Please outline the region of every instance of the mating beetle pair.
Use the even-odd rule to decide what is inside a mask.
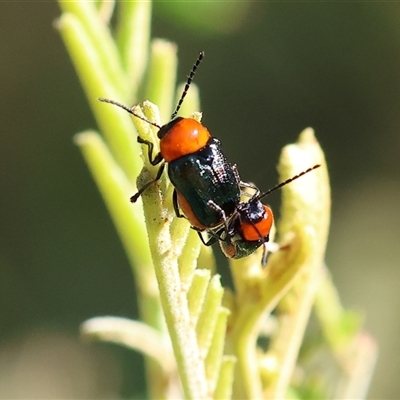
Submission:
[[[153,153],[154,144],[139,137],[138,142],[148,146],[148,159],[153,166],[161,164],[155,178],[144,185],[130,200],[134,203],[148,187],[159,180],[167,164],[168,175],[174,188],[173,197],[173,205],[177,217],[185,217],[190,223],[193,229],[197,230],[203,243],[207,246],[219,241],[222,250],[228,258],[241,258],[251,254],[263,244],[262,265],[266,263],[266,245],[273,222],[273,214],[270,208],[261,203],[261,199],[273,191],[318,167],[317,165],[263,193],[254,185],[241,181],[236,165],[229,163],[224,154],[219,140],[213,137],[201,123],[191,118],[176,117],[190,86],[196,70],[205,54],[201,52],[190,73],[185,88],[169,123],[160,126],[136,114],[133,109],[111,100],[99,99],[101,101],[117,105],[136,117],[145,121],[159,129],[157,135],[160,140],[160,152],[155,155]],[[254,191],[247,201],[242,201],[241,198],[247,188]],[[205,241],[201,233],[205,231],[210,235],[209,240]]]

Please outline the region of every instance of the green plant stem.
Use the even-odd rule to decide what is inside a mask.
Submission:
[[[208,398],[207,393],[207,386],[203,364],[201,360],[196,338],[195,331],[191,328],[189,311],[187,302],[186,293],[182,291],[177,261],[174,253],[173,244],[168,236],[168,227],[162,227],[160,230],[152,229],[149,234],[155,269],[160,290],[161,301],[163,308],[166,322],[170,333],[184,392],[187,399],[191,399],[200,398],[204,399]]]
[[[155,184],[151,186],[142,194],[145,218],[147,223],[147,229],[152,257],[160,292],[161,302],[175,355],[185,397],[189,399],[199,398],[208,399],[204,363],[201,357],[197,341],[196,333],[192,326],[187,297],[188,291],[190,287],[182,282],[178,260],[179,256],[184,253],[184,245],[189,233],[189,226],[186,221],[176,220],[171,201],[171,193],[167,186],[165,177],[160,181],[161,192]],[[146,156],[145,161],[145,168],[138,180],[142,184],[154,178],[154,173]],[[149,130],[137,117],[133,119],[141,137],[148,138]],[[144,106],[145,115],[155,114],[153,107],[148,101]]]

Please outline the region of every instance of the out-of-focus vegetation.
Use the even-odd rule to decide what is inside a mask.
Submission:
[[[195,81],[201,87],[203,122],[222,142],[229,157],[238,164],[244,180],[253,180],[262,189],[269,189],[278,180],[275,168],[282,145],[294,140],[304,127],[312,126],[325,150],[331,175],[333,211],[327,261],[346,305],[366,310],[368,330],[380,341],[380,356],[370,392],[370,398],[392,398],[397,395],[398,345],[398,318],[399,247],[396,242],[400,215],[400,166],[398,159],[400,144],[400,81],[399,77],[400,41],[399,29],[400,9],[396,4],[350,3],[265,3],[255,2],[234,11],[230,2],[223,11],[203,9],[199,2],[194,13],[187,3],[155,3],[153,37],[167,37],[179,45],[180,73],[179,80],[183,80],[199,50],[206,50],[207,56]],[[126,259],[104,206],[77,149],[72,143],[72,133],[95,126],[74,71],[52,22],[60,13],[55,3],[3,3],[0,7],[1,78],[0,213],[1,238],[0,243],[0,397],[109,397],[119,392],[122,396],[140,396],[143,392],[141,367],[133,377],[131,368],[141,362],[139,355],[111,346],[84,346],[77,341],[78,325],[88,317],[107,314],[137,317],[131,274]],[[279,194],[268,199],[278,211]]]

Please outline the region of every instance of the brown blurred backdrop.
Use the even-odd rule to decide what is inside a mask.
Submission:
[[[400,246],[397,242],[400,236],[400,3],[269,3],[265,2],[219,3],[212,9],[212,3],[176,3],[155,4],[153,36],[167,38],[179,44],[179,81],[184,79],[199,50],[206,50],[206,58],[195,79],[201,90],[203,122],[221,140],[230,159],[238,163],[243,179],[256,182],[261,189],[268,189],[277,182],[276,164],[282,145],[295,140],[302,128],[312,126],[325,150],[331,175],[333,200],[332,225],[327,260],[345,305],[365,310],[367,328],[379,341],[380,354],[369,397],[391,399],[398,398],[400,361],[400,300]],[[137,316],[130,269],[112,224],[78,150],[72,143],[73,133],[95,126],[77,78],[58,34],[51,26],[60,12],[54,2],[2,2],[0,6],[0,350],[0,398],[81,398],[144,397],[140,356],[115,346],[81,344],[78,339],[78,326],[84,319],[99,315]],[[278,210],[279,194],[269,197],[270,203]]]

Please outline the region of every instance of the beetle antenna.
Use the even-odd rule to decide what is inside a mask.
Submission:
[[[179,100],[175,110],[171,116],[171,120],[175,118],[186,96],[189,89],[190,85],[193,80],[196,71],[198,67],[203,59],[205,54],[204,51],[201,51],[189,74],[188,78],[187,76],[187,81],[181,96],[180,100]]]
[[[256,199],[259,200],[264,197],[265,197],[271,193],[272,192],[290,183],[295,180],[312,171],[315,169],[319,168],[321,165],[318,164],[300,173],[285,181],[280,183],[271,189],[257,196]]]
[[[113,100],[103,98],[99,98],[99,101],[117,106],[121,108],[137,118],[138,118],[143,121],[148,123],[153,126],[157,127],[159,130],[161,127],[159,125],[137,114],[130,108],[126,106],[121,103],[117,102]]]

